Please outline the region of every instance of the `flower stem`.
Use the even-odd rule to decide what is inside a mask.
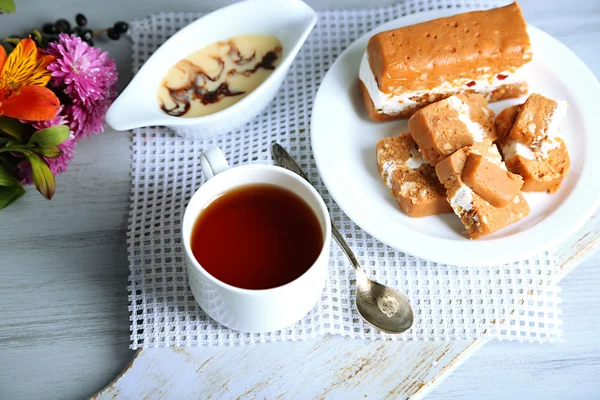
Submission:
[[[0,148],[0,153],[7,152],[20,152],[24,154],[29,153],[30,153],[30,150],[25,146],[18,145],[16,146],[12,146],[8,147]]]

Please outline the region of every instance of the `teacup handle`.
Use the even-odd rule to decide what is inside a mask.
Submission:
[[[224,171],[230,168],[227,160],[224,154],[220,148],[215,146],[203,150],[200,156],[200,163],[205,176],[207,180]]]

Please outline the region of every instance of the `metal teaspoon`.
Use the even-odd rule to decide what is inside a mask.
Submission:
[[[404,295],[389,287],[369,279],[341,234],[334,225],[333,220],[331,222],[333,236],[353,265],[356,275],[357,287],[355,301],[356,307],[360,315],[366,322],[387,333],[402,333],[412,326],[414,319],[413,312],[408,300]],[[296,173],[308,181],[306,176],[294,160],[280,144],[273,142],[272,147],[272,152],[277,165]]]

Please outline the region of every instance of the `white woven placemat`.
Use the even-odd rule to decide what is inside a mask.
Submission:
[[[319,84],[329,66],[352,41],[381,23],[407,14],[434,9],[451,8],[460,11],[474,7],[491,7],[492,3],[466,0],[409,0],[395,6],[369,10],[320,12],[317,25],[300,52],[275,100],[263,113],[241,129],[213,138],[186,141],[164,128],[137,128],[133,134],[133,183],[128,237],[129,257],[131,273],[129,289],[132,349],[141,347],[247,343],[281,340],[301,340],[329,333],[362,338],[400,340],[422,339],[429,340],[472,339],[487,333],[490,338],[526,341],[545,342],[560,340],[562,334],[559,304],[559,289],[552,277],[557,268],[551,255],[547,253],[512,265],[472,268],[436,264],[408,256],[381,243],[360,229],[335,205],[319,177],[312,156],[308,131],[312,104]],[[394,336],[381,333],[362,322],[353,306],[354,278],[352,269],[339,248],[332,244],[328,281],[320,301],[305,318],[287,329],[266,334],[244,334],[227,329],[206,316],[196,303],[188,285],[181,240],[181,222],[187,202],[204,180],[198,160],[201,150],[211,145],[218,145],[223,149],[232,165],[251,163],[272,163],[269,148],[272,141],[280,142],[297,159],[325,200],[333,218],[371,277],[401,290],[408,296],[415,310],[415,324],[406,334]],[[136,72],[158,46],[179,29],[201,16],[189,13],[162,13],[131,23],[133,68]]]

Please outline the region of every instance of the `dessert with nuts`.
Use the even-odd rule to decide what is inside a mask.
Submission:
[[[435,170],[424,158],[418,149],[410,134],[406,133],[398,136],[384,139],[378,142],[376,151],[378,168],[383,181],[397,201],[400,208],[408,215],[412,217],[421,217],[443,213],[453,212],[446,199],[445,189],[440,183],[436,175]]]
[[[519,178],[505,170],[500,154],[495,144],[488,140],[460,149],[437,164],[436,169],[437,176],[446,189],[447,198],[455,214],[459,216],[471,239],[477,239],[519,221],[529,214],[530,210],[529,206],[519,189]],[[483,161],[492,171],[487,177],[482,169],[483,178],[477,176],[477,172],[473,175],[473,170],[478,172]],[[494,181],[494,176],[503,175],[498,169],[504,171],[504,175],[501,181]],[[480,164],[474,167],[467,165],[472,163]],[[493,204],[505,204],[500,207]]]
[[[468,94],[466,95],[454,95],[438,102],[428,105],[417,112],[408,120],[408,126],[411,134],[427,161],[434,166],[444,158],[463,147],[489,140],[493,141],[497,138],[494,123],[494,113],[487,107],[488,103],[483,96],[476,94]]]
[[[560,186],[563,180],[568,174],[570,166],[570,158],[565,144],[560,135],[560,125],[566,114],[567,106],[566,102],[561,100],[555,101],[538,94],[532,94],[524,104],[510,107],[501,112],[495,122],[498,136],[498,144],[504,157],[507,166],[510,171],[523,177],[524,183],[522,190],[529,192],[545,192],[554,193]]]

